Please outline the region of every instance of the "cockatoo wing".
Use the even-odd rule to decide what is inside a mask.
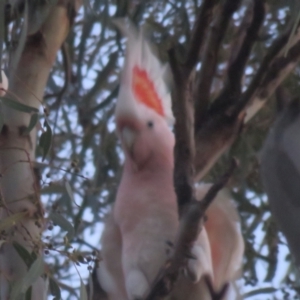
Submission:
[[[239,272],[241,269],[244,251],[244,243],[240,228],[240,218],[227,190],[221,190],[207,210],[207,220],[205,224],[205,228],[207,232],[210,243],[212,256],[212,261],[214,273],[214,287],[218,290],[226,283],[237,279]],[[203,198],[211,185],[207,184],[198,185],[197,192],[197,199]]]
[[[101,286],[106,292],[110,300],[127,300],[127,296],[125,288],[122,266],[121,256],[122,254],[122,239],[119,227],[118,227],[113,218],[113,214],[111,212],[107,217],[101,239],[101,243],[103,246],[101,250],[101,256],[106,258],[99,262],[99,267],[97,270],[97,274],[98,280]]]

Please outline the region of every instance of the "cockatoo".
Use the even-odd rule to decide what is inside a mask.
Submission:
[[[300,266],[300,105],[299,101],[293,101],[281,114],[276,121],[265,142],[261,155],[261,174],[270,205],[271,211],[281,230],[286,237],[289,246],[298,267]]]
[[[173,124],[173,119],[170,96],[163,78],[165,70],[151,51],[150,47],[141,32],[130,29],[127,33],[127,49],[124,70],[121,79],[120,89],[116,109],[116,120],[117,130],[125,156],[124,168],[114,207],[106,222],[101,240],[102,248],[102,256],[97,273],[98,280],[110,300],[131,300],[143,298],[147,293],[161,268],[168,258],[168,242],[174,242],[179,226],[177,202],[173,184],[173,160],[174,136],[169,126]],[[213,280],[214,287],[219,288],[224,283],[233,279],[234,267],[239,266],[241,257],[241,246],[238,242],[235,210],[227,200],[217,200],[208,211],[209,219],[190,251],[195,258],[188,260],[186,271],[188,278],[183,277],[179,279],[178,286],[170,296],[170,299],[208,300],[210,296],[203,278],[204,275],[209,275]],[[201,187],[196,191],[199,199],[203,197],[209,186]]]
[[[209,276],[214,290],[219,291],[228,282],[229,288],[223,300],[227,299],[231,300],[235,300],[239,298],[239,292],[235,290],[233,283],[237,279],[240,274],[244,251],[244,243],[240,228],[240,220],[237,211],[226,190],[222,190],[218,194],[209,207],[206,213],[207,219],[192,249],[192,254],[197,258],[189,260],[187,268],[195,275],[194,283],[188,278],[181,276],[172,293],[169,300],[211,300],[211,296],[204,278],[205,274]],[[196,186],[196,200],[201,201],[204,197],[212,184],[202,184]]]
[[[173,184],[173,160],[174,136],[170,128],[174,119],[172,114],[170,94],[164,81],[164,74],[166,70],[152,52],[142,33],[130,28],[126,31],[127,39],[127,47],[124,70],[122,74],[115,115],[117,131],[125,156],[125,160],[123,172],[112,213],[105,226],[102,238],[102,259],[98,272],[98,277],[101,285],[111,300],[130,300],[142,298],[148,291],[150,286],[168,257],[168,242],[173,242],[177,231],[179,222],[177,202]]]

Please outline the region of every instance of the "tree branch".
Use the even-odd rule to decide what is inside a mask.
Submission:
[[[210,97],[210,91],[212,82],[215,72],[217,64],[218,56],[219,51],[221,43],[225,35],[231,17],[234,12],[238,7],[240,3],[240,0],[226,0],[225,4],[221,8],[215,17],[214,22],[212,25],[207,41],[202,59],[202,64],[199,76],[199,80],[196,92],[195,99],[195,129],[200,127],[203,120],[203,116],[207,109]]]
[[[274,65],[274,61],[276,57],[285,47],[289,39],[291,32],[291,28],[277,38],[270,47],[259,68],[256,74],[253,78],[249,86],[242,96],[239,102],[234,109],[233,115],[237,115],[249,105],[253,100],[254,94],[256,94],[258,87],[262,86],[262,82],[265,77],[272,77],[272,74],[270,72],[270,64]],[[246,119],[247,121],[252,117],[253,113],[251,113],[251,116],[247,116]],[[294,38],[299,40],[300,38],[299,34]],[[289,51],[288,54],[295,47],[295,44]],[[280,56],[284,58],[284,53]],[[266,74],[269,73],[269,75]]]
[[[205,38],[207,29],[211,21],[213,13],[213,7],[221,0],[205,0],[202,5],[199,11],[197,18],[195,22],[192,36],[189,42],[189,47],[186,54],[186,60],[184,64],[184,68],[188,76],[192,70],[195,66],[198,60],[199,53],[202,47],[204,38]]]
[[[219,110],[223,110],[235,103],[239,100],[241,92],[242,77],[243,77],[246,64],[250,55],[252,48],[257,39],[258,33],[260,29],[264,19],[265,13],[265,1],[259,0],[253,0],[254,3],[252,20],[250,25],[247,31],[241,46],[238,53],[229,66],[226,80],[224,89],[218,98],[214,102],[210,110],[218,109]]]
[[[191,88],[189,85],[191,81],[184,76],[181,68],[175,57],[174,49],[169,50],[169,60],[175,83],[175,89],[172,96],[173,104],[173,110],[176,121],[174,128],[176,139],[174,151],[175,160],[174,175],[174,184],[180,210],[187,203],[192,199],[193,192],[194,172],[194,154],[195,148],[194,143],[193,106]]]
[[[200,201],[193,200],[189,205],[181,220],[178,234],[174,248],[174,251],[170,259],[160,271],[150,291],[145,300],[156,300],[166,296],[171,290],[177,279],[180,269],[185,266],[186,260],[190,251],[190,249],[193,243],[198,237],[201,231],[206,210],[212,202],[218,193],[226,184],[231,176],[237,165],[236,161],[233,160],[228,170],[209,190],[203,199]]]
[[[266,102],[276,89],[286,77],[296,66],[300,60],[300,39],[289,51],[285,57],[283,53],[275,59],[269,67],[267,72],[265,74],[264,78],[261,83],[256,89],[252,97],[247,101],[246,94],[241,100],[236,110],[241,109],[247,105],[247,103],[253,103],[246,110],[247,114],[245,122],[248,122],[261,108]]]

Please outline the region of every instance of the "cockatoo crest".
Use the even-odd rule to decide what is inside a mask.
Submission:
[[[127,25],[124,21],[117,21],[116,24],[122,31],[127,38],[127,48],[124,71],[123,71],[121,83],[121,89],[124,89],[119,94],[123,98],[118,100],[116,112],[118,116],[118,110],[126,110],[125,105],[132,107],[133,106],[141,104],[151,109],[164,118],[169,125],[173,125],[174,121],[171,106],[171,100],[170,93],[164,80],[164,76],[167,70],[167,66],[162,66],[158,59],[152,51],[142,31],[137,31],[132,24]],[[133,100],[137,103],[132,103]]]

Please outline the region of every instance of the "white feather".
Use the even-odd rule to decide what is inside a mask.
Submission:
[[[156,92],[161,102],[164,113],[164,117],[169,125],[174,125],[174,117],[172,111],[172,106],[170,92],[164,79],[165,74],[167,67],[166,65],[162,65],[158,58],[153,53],[148,42],[145,37],[142,30],[138,30],[131,24],[127,24],[122,20],[118,20],[114,22],[127,38],[127,46],[124,70],[122,75],[120,92],[119,94],[119,98],[128,95],[127,99],[134,98],[131,88],[133,69],[136,66],[146,71],[149,78],[153,83]],[[118,103],[122,107],[125,103],[123,105]],[[119,99],[118,102],[122,102]]]

